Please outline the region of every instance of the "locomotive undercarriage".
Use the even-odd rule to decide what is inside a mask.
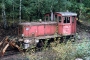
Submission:
[[[31,49],[32,46],[36,47],[37,43],[39,43],[40,40],[46,40],[52,38],[60,37],[61,35],[56,34],[54,35],[49,35],[36,37],[26,38],[28,37],[23,37],[17,41],[22,42],[23,42],[23,48],[26,49],[30,47]]]
[[[74,40],[75,36],[74,38],[74,35],[67,35],[69,36],[65,35],[67,36],[57,35],[59,34],[55,34],[53,35],[49,35],[36,37],[22,37],[17,39],[17,42],[19,42],[19,46],[23,48],[24,49],[33,48],[37,46],[37,44],[39,44],[40,42],[40,44],[45,42],[45,41],[50,39],[53,38],[53,39],[55,38],[61,38],[59,40],[62,40],[60,42],[64,41],[66,38],[66,40],[69,39],[73,40],[72,39]],[[42,41],[42,42],[39,41],[43,40]],[[55,39],[57,40],[59,39]],[[20,46],[20,44],[21,44],[21,45]],[[43,45],[42,44],[42,46],[43,46]]]
[[[52,38],[56,40],[59,40],[59,42],[57,43],[63,42],[65,36],[62,37],[61,35],[55,34],[56,35],[53,35],[49,36],[51,35],[47,36],[49,35],[45,36],[33,37],[32,38],[24,37],[10,37],[8,36],[3,39],[0,43],[0,48],[1,46],[0,51],[0,55],[3,56],[9,46],[13,47],[11,48],[16,47],[20,52],[24,53],[24,49],[26,52],[26,50],[36,48],[37,46],[41,48],[42,47],[44,46],[45,42],[45,41],[52,39]],[[73,36],[72,34],[72,36],[70,35],[72,38]],[[57,38],[58,38],[59,39],[57,39]],[[52,41],[53,40],[51,40],[51,41]],[[49,43],[50,43],[50,42],[49,41]]]

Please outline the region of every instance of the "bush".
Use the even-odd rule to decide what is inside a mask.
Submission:
[[[89,56],[90,54],[90,42],[87,42],[86,40],[80,43],[75,43],[73,44],[72,42],[68,41],[66,44],[64,43],[57,45],[57,47],[52,47],[54,50],[58,52],[58,56],[61,57],[57,59],[64,60],[75,60],[77,58],[84,58],[85,56]]]
[[[69,40],[68,39],[67,43],[61,43],[57,45],[56,44],[54,41],[52,44],[54,46],[50,47],[53,49],[47,50],[49,49],[45,49],[42,51],[35,53],[32,54],[27,56],[30,60],[76,60],[74,59],[79,58],[86,59],[86,57],[90,56],[90,41],[88,41],[85,39],[83,40],[81,41],[83,42],[73,42],[73,43]],[[46,48],[46,45],[43,47]]]

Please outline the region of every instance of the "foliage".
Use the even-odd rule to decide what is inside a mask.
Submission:
[[[22,16],[22,19],[29,20],[31,21],[35,19],[42,19],[44,14],[48,12],[51,12],[52,9],[53,13],[55,11],[64,11],[69,10],[70,11],[77,12],[79,14],[84,13],[88,12],[89,13],[87,8],[90,8],[90,1],[88,0],[87,1],[83,0],[22,0],[22,14],[21,12]],[[12,15],[14,12],[15,19],[18,19],[19,17],[18,18],[19,14],[19,2],[21,1],[17,0],[3,0],[5,4],[5,9],[6,7],[5,11],[6,11],[7,18],[10,18],[14,15]],[[2,1],[0,0],[0,13],[1,11],[2,7],[1,9]],[[13,4],[15,9],[13,12],[12,6],[13,8]],[[81,10],[81,13],[80,12]]]
[[[55,44],[57,43],[53,42],[52,42],[54,45],[53,44],[51,48],[53,49],[48,49],[50,50],[46,49],[46,46],[44,46],[45,49],[40,52],[34,53],[33,53],[30,55],[26,54],[26,57],[32,60],[38,60],[36,59],[41,60],[76,60],[74,59],[79,58],[86,59],[86,57],[90,56],[90,41],[85,39],[84,39],[80,42],[75,41],[77,42],[71,42],[70,39],[67,43],[63,43],[56,45]],[[55,39],[56,39],[56,38],[55,37]],[[46,42],[47,44],[47,41]]]
[[[66,44],[64,43],[58,45],[57,47],[53,47],[54,50],[58,52],[58,56],[61,57],[58,59],[65,60],[75,60],[77,58],[84,58],[85,56],[89,56],[90,54],[90,46],[89,48],[90,44],[90,40],[89,42],[87,41],[88,42],[84,41],[81,43],[76,43],[72,44],[69,40]]]
[[[75,46],[74,48],[71,42],[69,42],[66,44],[64,43],[60,44],[56,47],[52,47],[54,50],[58,52],[58,56],[61,57],[58,59],[65,60],[70,60],[70,59],[74,60],[75,59],[74,54],[75,50]]]

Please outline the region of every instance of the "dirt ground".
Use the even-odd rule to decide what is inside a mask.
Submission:
[[[18,31],[17,32],[17,27],[18,26],[14,27],[11,26],[6,29],[3,28],[2,23],[0,23],[0,42],[4,37],[9,36],[11,36],[16,35]]]
[[[51,53],[49,53],[50,52],[50,50],[49,51],[45,51],[45,52],[38,52],[31,55],[30,55],[30,57],[29,57],[28,56],[26,57],[26,55],[23,56],[22,54],[15,54],[15,55],[10,55],[10,56],[1,57],[0,60],[30,60],[28,58],[36,58],[32,56],[36,56],[37,60],[39,60],[43,58],[46,60],[47,58],[44,57],[47,56],[50,60],[55,60],[53,59],[54,58],[57,56],[55,54],[53,55],[54,52]],[[76,35],[77,35],[79,41],[81,41],[82,39],[87,39],[90,40],[90,25],[89,24],[88,25],[86,23],[80,23],[78,22],[78,24],[77,24],[77,32]],[[4,36],[5,37],[6,35],[12,35],[13,33],[10,32],[7,33],[7,31],[9,31],[9,30],[5,30],[5,31],[3,29],[0,29],[0,40],[2,40]],[[14,30],[13,29],[10,29],[13,32]],[[48,56],[51,56],[51,57],[48,57]],[[47,56],[47,55],[49,55]],[[54,57],[52,58],[52,57]],[[1,34],[2,33],[2,34]],[[28,58],[27,57],[28,57]],[[32,60],[32,59],[31,60]]]
[[[77,34],[79,39],[81,40],[86,39],[90,40],[90,24],[84,23],[79,23],[78,21],[77,28],[77,33],[75,34]]]

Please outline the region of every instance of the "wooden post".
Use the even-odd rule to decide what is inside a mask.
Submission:
[[[2,56],[3,56],[5,52],[9,45],[9,43],[7,44],[6,45],[3,49],[2,52]]]
[[[0,43],[0,45],[1,47],[2,43],[8,40],[8,37],[5,37]]]
[[[17,49],[21,52],[23,52],[20,47],[16,44],[14,43],[16,42],[11,41],[10,44],[10,46],[15,46],[13,47],[19,48]]]

